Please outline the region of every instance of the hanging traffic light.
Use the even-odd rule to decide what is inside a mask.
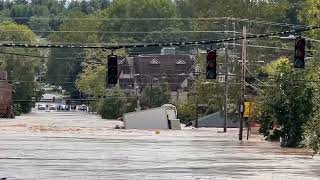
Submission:
[[[306,55],[305,50],[306,42],[304,38],[299,38],[296,42],[295,46],[295,50],[294,65],[295,68],[304,68],[305,64],[305,53]]]
[[[216,64],[216,59],[217,55],[216,50],[209,50],[207,53],[207,61],[206,78],[209,79],[216,79],[217,75],[216,70],[217,62]]]
[[[115,55],[109,55],[108,58],[108,64],[107,62],[108,66],[107,79],[107,84],[111,84],[113,85],[117,84],[118,79],[117,60],[117,56]]]

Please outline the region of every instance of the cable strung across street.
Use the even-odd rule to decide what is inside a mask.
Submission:
[[[254,35],[247,35],[246,37],[242,36],[223,39],[207,41],[195,41],[185,42],[163,43],[155,43],[139,44],[135,44],[113,45],[108,46],[104,45],[76,45],[68,44],[70,45],[62,44],[42,44],[44,45],[38,44],[35,45],[31,44],[26,44],[4,43],[0,43],[0,47],[8,47],[29,48],[79,48],[100,49],[109,49],[114,50],[118,49],[137,48],[158,47],[182,46],[195,45],[207,45],[227,42],[246,39],[262,38],[265,37],[280,35],[295,33],[304,32],[317,29],[320,29],[320,25],[316,25],[318,26],[309,26],[291,30],[276,32],[266,33]]]

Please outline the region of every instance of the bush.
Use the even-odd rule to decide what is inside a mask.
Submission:
[[[15,114],[16,116],[20,116],[21,115],[23,111],[20,104],[15,104]]]
[[[98,112],[104,119],[115,119],[120,117],[125,113],[127,108],[126,107],[127,103],[126,96],[118,89],[116,88],[111,90],[107,93],[107,97],[104,99],[100,101],[100,106]]]
[[[178,113],[178,117],[182,123],[186,124],[190,122],[191,121],[196,119],[196,110],[195,105],[189,102],[184,102],[180,104],[177,109]]]

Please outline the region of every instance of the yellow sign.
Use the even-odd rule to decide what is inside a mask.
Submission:
[[[243,117],[244,117],[248,118],[253,116],[254,103],[252,102],[245,102],[244,105],[245,108]]]

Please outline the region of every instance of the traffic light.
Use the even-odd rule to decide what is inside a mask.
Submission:
[[[209,79],[216,79],[217,75],[216,70],[217,62],[216,64],[216,59],[217,55],[216,50],[211,50],[207,52],[207,61],[206,78]]]
[[[304,38],[299,38],[296,42],[295,46],[295,50],[294,65],[295,68],[304,68],[305,64],[305,53],[306,55],[305,50],[306,42]]]
[[[118,78],[117,60],[117,56],[115,55],[109,55],[108,58],[108,64],[107,62],[108,66],[107,79],[107,84],[111,84],[113,85],[117,84]]]

